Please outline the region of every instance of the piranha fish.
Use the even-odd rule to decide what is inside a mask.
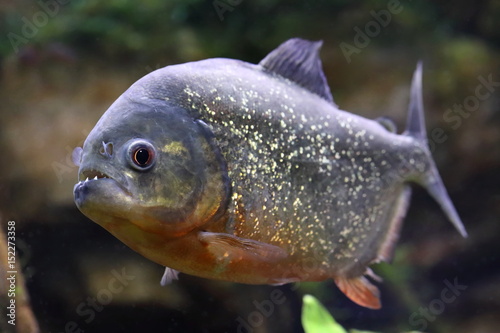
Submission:
[[[161,283],[167,283],[181,272],[201,277],[250,284],[281,284],[300,281],[320,281],[331,278],[345,295],[357,304],[374,309],[380,308],[379,291],[369,278],[377,279],[369,268],[370,264],[391,259],[410,196],[410,182],[425,187],[464,238],[466,231],[444,187],[426,142],[421,86],[422,66],[418,65],[413,78],[406,131],[399,135],[387,120],[370,120],[339,109],[334,102],[323,72],[319,52],[322,43],[292,38],[279,46],[256,65],[232,59],[211,59],[170,66],[154,71],[137,81],[112,104],[89,134],[82,148],[75,149],[74,160],[79,166],[78,182],[74,188],[74,199],[80,211],[131,248],[151,260],[167,267]]]

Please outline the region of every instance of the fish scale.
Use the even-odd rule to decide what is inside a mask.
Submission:
[[[307,113],[310,107],[306,101],[296,102],[291,106],[285,104],[273,105],[272,97],[279,99],[281,91],[297,88],[290,82],[284,83],[290,87],[275,90],[270,94],[265,91],[257,91],[255,86],[249,94],[245,89],[249,82],[239,81],[238,85],[227,87],[226,81],[235,73],[225,70],[213,84],[218,92],[230,89],[232,101],[238,105],[239,94],[252,96],[254,105],[233,109],[229,112],[218,112],[210,108],[202,108],[196,104],[191,105],[194,112],[203,111],[199,116],[212,126],[216,139],[221,147],[227,147],[239,143],[237,147],[222,149],[225,161],[229,164],[229,175],[234,193],[241,193],[229,208],[231,216],[241,216],[239,222],[231,223],[235,228],[226,231],[263,242],[285,246],[291,255],[298,253],[301,257],[310,258],[312,252],[318,253],[318,249],[305,246],[314,238],[326,238],[330,241],[323,245],[321,260],[326,256],[334,259],[324,264],[336,267],[345,267],[344,263],[362,252],[358,243],[372,231],[364,226],[372,221],[355,206],[351,207],[351,202],[359,201],[356,180],[356,176],[362,173],[366,166],[357,162],[356,157],[370,153],[370,138],[364,138],[366,129],[354,130],[358,119],[345,113],[334,116],[318,112]],[[334,149],[336,136],[331,136],[329,142],[323,139],[327,133],[336,133],[340,137],[348,137],[343,148]],[[338,227],[346,222],[353,225],[352,233],[361,235],[354,237],[344,234],[340,239]],[[303,198],[302,204],[289,207],[279,199],[289,197]],[[372,187],[375,192],[380,192],[380,186],[372,185],[379,183],[380,177],[367,177],[366,188]],[[281,208],[274,211],[263,200],[265,191],[272,193],[274,207]],[[304,224],[316,226],[309,237],[304,238],[301,231]],[[282,118],[286,111],[292,115],[294,107],[302,110],[299,117]],[[247,117],[260,125],[250,132],[246,123]],[[197,96],[206,96],[204,84],[199,84]],[[360,267],[375,259],[376,248],[372,255],[364,260]],[[389,171],[399,167],[396,163],[386,165]],[[340,222],[332,223],[331,217],[341,215]],[[259,108],[266,110],[261,115],[251,111]],[[226,98],[221,94],[212,99],[222,101]],[[333,163],[335,154],[343,164]],[[327,184],[329,190],[321,190],[321,184]],[[285,214],[281,210],[288,209],[293,214]],[[302,98],[310,97],[310,93],[306,91]],[[286,154],[288,163],[281,162]],[[309,216],[311,211],[322,214]],[[252,162],[252,156],[254,163],[249,169],[248,162]],[[294,168],[300,169],[295,172],[298,176],[293,175]],[[198,103],[207,104],[202,98]],[[398,137],[398,141],[410,141]],[[251,212],[250,216],[244,214],[247,210]],[[273,223],[285,224],[277,227]],[[203,72],[201,68],[198,73],[202,76]],[[321,159],[326,159],[327,163],[322,163]],[[342,201],[342,191],[346,199]],[[402,176],[398,183],[404,182]],[[218,87],[219,82],[224,86]]]
[[[162,285],[178,277],[177,271],[202,277],[251,284],[280,284],[298,281],[321,281],[331,277],[348,298],[361,305],[375,309],[380,307],[379,291],[366,277],[374,277],[369,268],[371,263],[390,260],[408,204],[410,193],[409,183],[413,182],[425,187],[441,206],[452,223],[465,236],[466,232],[444,188],[426,143],[421,92],[421,66],[417,66],[412,85],[407,131],[398,135],[387,120],[370,120],[339,109],[334,102],[322,70],[318,54],[321,43],[292,38],[274,50],[257,65],[229,59],[212,59],[165,67],[149,74],[132,85],[105,113],[88,136],[82,148],[77,148],[73,155],[80,165],[79,180],[74,189],[75,201],[81,211],[137,252],[166,267]]]
[[[356,150],[357,145],[369,149],[369,138],[364,139],[366,130],[362,129],[356,132],[352,144],[342,149],[335,150],[335,137],[331,135],[329,140],[325,139],[328,133],[336,133],[340,136],[353,134],[353,117],[344,115],[335,117],[320,116],[317,120],[302,114],[295,123],[293,118],[283,119],[283,109],[285,105],[293,115],[287,104],[267,108],[262,117],[264,121],[256,120],[261,126],[251,131],[246,123],[248,109],[238,108],[227,115],[210,110],[200,116],[212,125],[215,136],[220,146],[225,147],[224,143],[242,143],[236,147],[223,150],[224,158],[229,165],[229,177],[232,181],[232,188],[238,199],[232,202],[233,215],[244,215],[245,207],[250,207],[251,216],[244,216],[234,230],[227,230],[239,236],[246,236],[260,241],[278,244],[284,239],[290,240],[289,251],[294,255],[298,250],[302,255],[309,256],[301,242],[301,229],[303,225],[315,226],[313,233],[304,239],[307,243],[313,238],[326,238],[330,240],[324,247],[334,252],[340,242],[331,242],[338,234],[333,227],[331,235],[325,232],[326,226],[335,226],[329,217],[337,215],[343,216],[345,220],[354,220],[347,215],[353,214],[356,219],[361,220],[357,207],[342,209],[343,205],[349,207],[351,201],[359,200],[358,196],[356,176],[361,181],[363,170],[367,175],[367,184],[373,177],[376,184],[380,178],[371,176],[364,163],[358,163],[354,156],[367,154],[366,150]],[[346,196],[352,200],[332,202],[338,194],[341,186],[345,187]],[[268,104],[272,101],[264,92],[261,94],[253,90],[251,94],[255,98]],[[301,198],[300,205],[296,204],[290,207],[280,198]],[[271,193],[273,206],[266,205],[264,191]],[[350,158],[343,167],[335,163],[335,156],[339,154],[337,159]],[[231,87],[232,91],[241,91],[247,82],[242,82],[240,87]],[[340,129],[329,125],[328,120],[344,129],[347,133],[342,133]],[[325,190],[319,189],[320,181],[329,187]],[[322,216],[309,216],[310,211],[318,212]],[[277,227],[269,226],[274,221],[281,225]],[[387,171],[398,166],[394,165],[388,165]],[[320,203],[306,209],[319,199]],[[283,210],[291,211],[293,218]],[[319,181],[311,178],[320,175]],[[381,190],[373,185],[374,192]],[[200,109],[197,105],[193,105],[195,111]],[[265,224],[258,224],[263,220],[269,221]],[[337,251],[347,252],[340,247]],[[232,98],[238,101],[238,94]],[[303,171],[311,168],[315,169],[308,172]],[[351,240],[351,247],[357,242]],[[222,96],[214,99],[223,100]],[[296,249],[292,244],[299,244]],[[243,95],[248,95],[243,89]],[[199,96],[205,95],[202,91]],[[271,95],[277,95],[274,91]]]

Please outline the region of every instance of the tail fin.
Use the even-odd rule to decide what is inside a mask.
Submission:
[[[422,63],[419,62],[415,71],[412,82],[407,124],[405,134],[412,137],[421,142],[426,147],[428,147],[424,115],[422,93]],[[463,237],[467,237],[467,232],[450,199],[429,151],[428,153],[430,166],[429,170],[422,180],[422,184],[431,196],[435,199],[454,226]]]

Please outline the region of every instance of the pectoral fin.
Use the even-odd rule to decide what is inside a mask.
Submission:
[[[359,305],[372,309],[380,309],[381,307],[379,296],[379,292],[378,288],[369,282],[364,276],[353,278],[346,278],[344,277],[334,278],[336,284],[341,291],[351,300]]]
[[[165,286],[169,284],[174,280],[177,280],[178,278],[179,271],[172,269],[168,267],[165,267],[165,271],[163,277],[162,275],[161,283],[160,281],[161,286]]]
[[[215,256],[221,260],[246,260],[244,259],[256,260],[268,262],[274,262],[287,257],[287,253],[279,247],[269,244],[222,233],[200,232],[198,235],[199,240],[206,245],[209,251]]]

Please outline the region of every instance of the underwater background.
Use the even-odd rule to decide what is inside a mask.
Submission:
[[[378,1],[184,0],[108,1],[86,0],[0,0],[0,226],[4,235],[15,225],[16,269],[24,273],[25,288],[17,278],[16,298],[29,300],[34,317],[24,316],[19,305],[16,315],[16,327],[8,323],[9,282],[5,264],[0,269],[0,332],[30,332],[36,320],[41,332],[303,332],[301,321],[302,295],[315,295],[343,327],[382,332],[500,332],[500,2],[491,0],[461,1]],[[136,80],[159,67],[214,57],[235,58],[255,64],[281,43],[293,37],[324,41],[321,56],[334,99],[341,109],[372,118],[389,115],[402,130],[405,122],[411,76],[419,59],[424,63],[424,104],[430,147],[447,189],[470,235],[463,240],[423,189],[415,187],[393,263],[375,265],[373,270],[385,280],[380,284],[383,309],[375,311],[358,306],[347,299],[331,281],[280,286],[254,286],[212,281],[181,274],[179,281],[162,288],[159,283],[164,269],[131,250],[78,211],[73,201],[73,187],[77,180],[77,169],[71,161],[71,153],[84,139],[110,104]],[[1,263],[5,261],[5,244],[0,242]]]

